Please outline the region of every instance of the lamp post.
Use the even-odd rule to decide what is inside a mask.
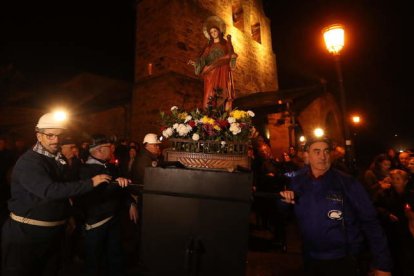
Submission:
[[[340,56],[340,52],[344,46],[345,34],[344,27],[339,24],[335,24],[327,27],[323,29],[323,35],[326,47],[329,53],[330,53],[334,56],[336,70],[339,86],[340,105],[341,109],[344,133],[345,151],[345,160],[349,168],[353,170],[353,167],[352,144],[350,136],[349,126],[347,120],[346,97],[343,83],[343,79]]]

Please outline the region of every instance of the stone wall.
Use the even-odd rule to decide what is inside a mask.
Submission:
[[[226,34],[231,34],[234,48],[239,57],[233,75],[235,88],[237,97],[256,92],[278,90],[276,66],[276,59],[272,49],[269,19],[264,14],[260,0],[229,1],[175,0],[141,0],[137,6],[135,80],[132,103],[132,116],[131,137],[139,140],[147,131],[156,131],[160,134],[156,121],[159,116],[160,107],[168,110],[171,106],[185,103],[190,108],[201,105],[203,92],[202,79],[195,76],[193,67],[187,64],[188,60],[196,58],[207,42],[202,30],[204,21],[210,16],[216,15],[222,18],[226,24]],[[233,4],[239,4],[243,7],[244,29],[241,30],[233,25]],[[260,23],[260,43],[253,39],[251,33],[251,24]],[[195,98],[187,99],[190,95]]]
[[[170,111],[172,106],[179,106],[187,110],[197,107],[201,107],[201,102],[198,100],[202,98],[203,92],[203,83],[199,80],[175,73],[166,73],[166,74],[148,77],[143,79],[136,83],[132,100],[131,133],[132,138],[140,141],[146,133],[151,132],[160,134],[160,111]]]
[[[333,95],[331,94],[325,94],[327,95],[318,98],[311,103],[299,114],[298,119],[302,127],[303,132],[305,136],[310,136],[315,128],[319,127],[325,130],[326,135],[340,144],[344,144],[343,138],[343,134],[342,121],[340,115],[340,110]]]
[[[332,94],[327,93],[317,98],[308,105],[305,109],[301,111],[297,117],[297,122],[301,127],[304,137],[311,137],[315,128],[322,128],[325,132],[326,136],[329,137],[339,144],[343,145],[343,134],[339,108]],[[278,124],[277,120],[282,118],[282,113],[276,113],[267,115],[267,129],[272,150],[275,157],[280,157],[283,152],[288,150],[289,146],[289,127],[288,129],[289,122],[287,117],[285,120],[285,124]],[[293,141],[297,141],[300,137],[292,137]]]

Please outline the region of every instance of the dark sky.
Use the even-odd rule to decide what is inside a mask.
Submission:
[[[322,27],[339,21],[346,26],[346,45],[341,57],[349,111],[361,113],[365,122],[358,131],[362,142],[371,146],[376,150],[386,146],[403,147],[414,147],[414,129],[409,122],[413,98],[411,69],[413,57],[411,43],[406,42],[412,33],[412,15],[414,11],[412,1],[354,1],[332,0],[320,1],[306,0],[302,1],[292,0],[287,1],[263,0],[265,12],[271,20],[273,48],[277,58],[279,85],[281,89],[295,88],[318,82],[321,78],[326,79],[330,90],[337,91],[333,59],[324,48],[321,33]],[[3,1],[0,5],[0,67],[11,63],[29,79],[43,81],[58,81],[74,74],[86,71],[131,81],[133,81],[135,21],[135,0],[117,0],[107,1],[83,0],[49,2],[33,1]]]
[[[128,80],[133,80],[135,21],[135,0],[115,0],[99,1],[95,0],[51,1],[18,1],[3,1],[0,5],[0,20],[1,40],[5,40],[0,47],[0,64],[13,63],[18,70],[23,72],[27,77],[53,80],[80,72],[87,71]]]

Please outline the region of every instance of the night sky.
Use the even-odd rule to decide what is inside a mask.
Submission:
[[[409,112],[414,99],[413,94],[411,72],[413,56],[408,37],[414,32],[408,28],[412,27],[411,17],[414,11],[413,3],[409,1],[337,1],[333,0],[321,1],[285,1],[263,0],[265,12],[271,21],[273,44],[273,49],[277,57],[278,75],[280,89],[296,88],[317,83],[322,79],[327,80],[329,90],[336,93],[337,87],[334,62],[323,46],[321,31],[323,27],[332,23],[341,22],[346,26],[346,45],[341,57],[349,112],[357,112],[362,115],[364,122],[357,131],[360,144],[368,145],[373,152],[392,146],[398,148],[414,148],[414,129],[411,123],[412,117]],[[133,82],[135,19],[135,1],[131,0],[114,1],[75,0],[44,3],[40,1],[3,1],[0,5],[0,69],[10,64],[29,80],[41,82],[57,82],[81,72],[90,72]]]

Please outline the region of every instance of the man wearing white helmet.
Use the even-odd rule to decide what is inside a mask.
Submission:
[[[68,198],[88,192],[102,183],[110,181],[110,175],[102,174],[80,181],[64,182],[64,162],[59,151],[59,141],[66,127],[64,118],[52,113],[47,113],[40,118],[35,128],[37,141],[34,147],[23,154],[17,161],[13,170],[11,180],[11,198],[7,204],[10,211],[10,216],[3,226],[2,233],[2,275],[58,275],[60,246],[63,236],[70,206]]]
[[[151,167],[154,162],[158,162],[160,158],[161,154],[160,145],[161,143],[156,134],[152,133],[149,133],[144,136],[143,142],[144,148],[140,152],[132,165],[131,174],[133,183],[143,183],[145,167]]]

